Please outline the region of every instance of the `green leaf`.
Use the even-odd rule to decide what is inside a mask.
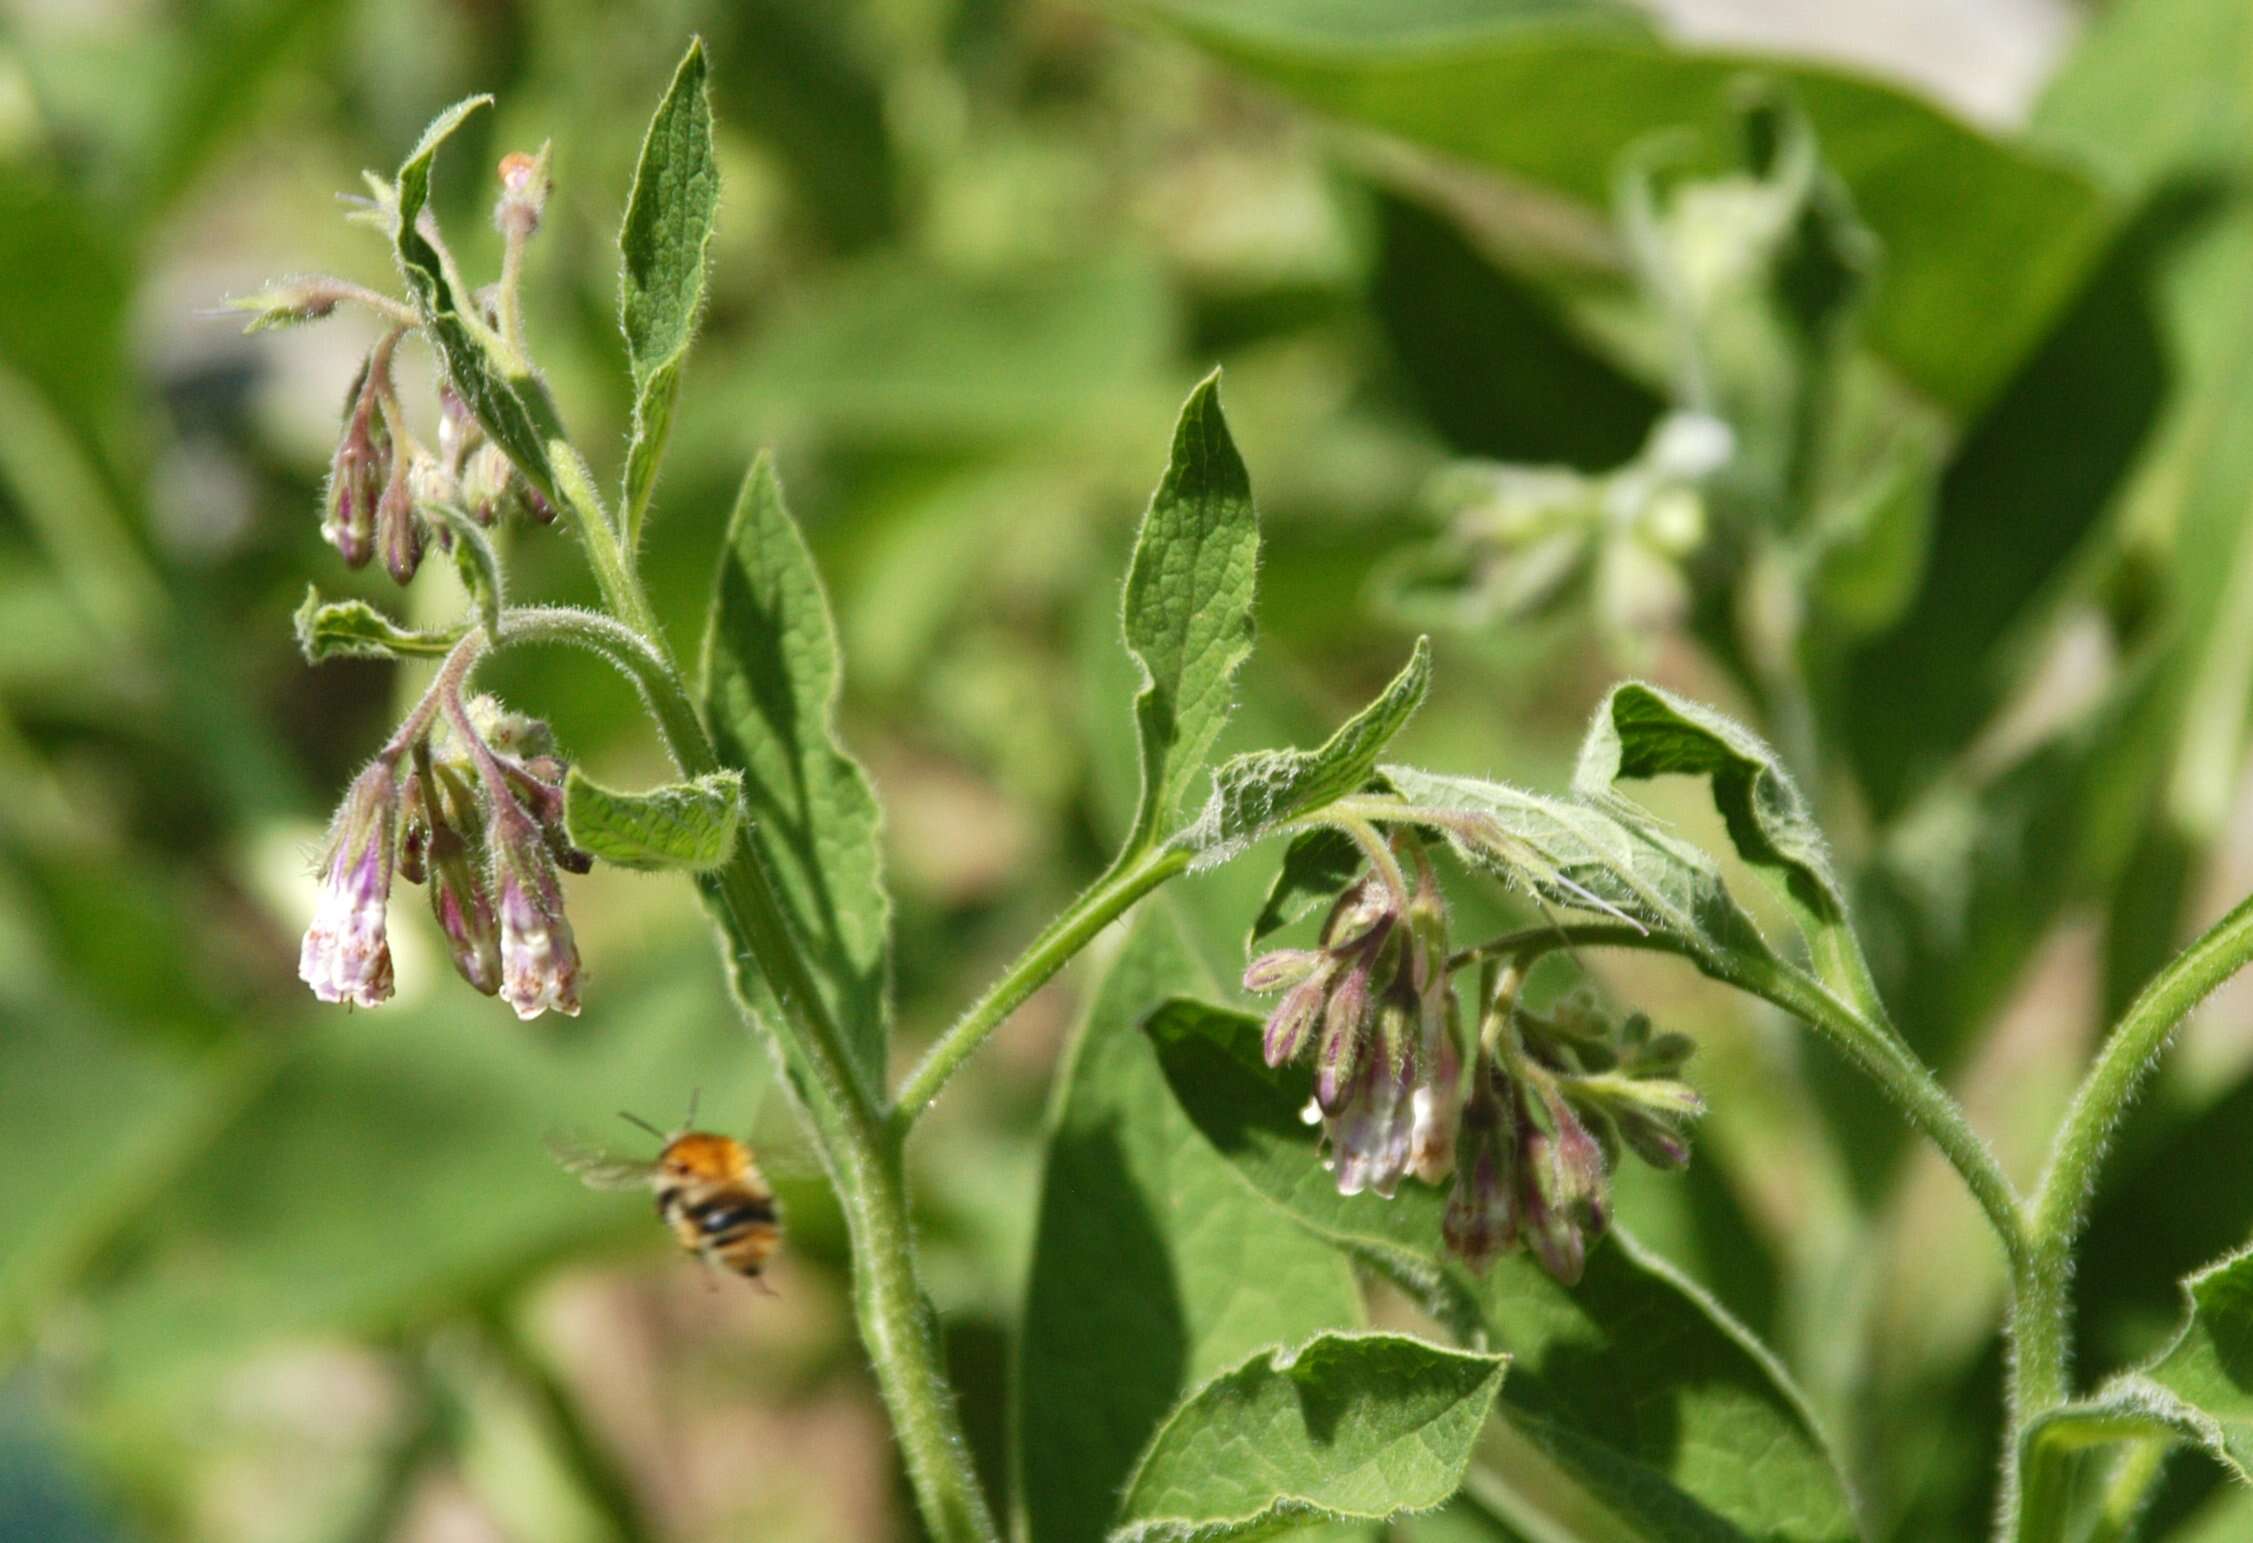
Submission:
[[[1749,916],[1738,906],[1711,860],[1701,851],[1646,820],[1625,823],[1609,809],[1536,795],[1502,784],[1390,765],[1380,771],[1407,803],[1468,817],[1504,838],[1509,850],[1499,853],[1491,842],[1469,838],[1461,825],[1440,827],[1459,855],[1533,891],[1549,903],[1612,914],[1681,941],[1699,967],[1723,979],[1737,979],[1739,962],[1771,963],[1775,957]]]
[[[702,699],[721,759],[743,773],[747,838],[770,876],[826,999],[872,1088],[881,1077],[890,1017],[890,902],[882,876],[880,808],[868,777],[839,741],[834,717],[843,674],[836,633],[818,571],[784,500],[772,463],[762,454],[745,477],[729,526],[702,654]]]
[[[1430,681],[1429,639],[1419,638],[1409,661],[1375,701],[1341,727],[1317,750],[1258,751],[1231,758],[1214,772],[1212,793],[1197,822],[1177,839],[1196,853],[1199,867],[1224,862],[1279,827],[1358,791],[1370,778],[1380,754],[1425,699]]]
[[[1420,1296],[1441,1319],[1508,1347],[1514,1357],[1501,1408],[1506,1418],[1615,1512],[1654,1538],[1839,1541],[1857,1536],[1849,1496],[1806,1403],[1775,1359],[1703,1292],[1617,1229],[1591,1255],[1578,1288],[1559,1286],[1523,1253],[1503,1257],[1480,1279],[1444,1255],[1440,1241],[1442,1192],[1410,1182],[1390,1201],[1369,1193],[1340,1197],[1299,1114],[1311,1091],[1305,1068],[1269,1069],[1262,1060],[1258,1019],[1193,1002],[1174,1001],[1153,1014],[1147,1026],[1174,1095],[1202,1134],[1246,1181],[1319,1235],[1372,1261]]]
[[[1574,792],[1590,802],[1619,804],[1616,781],[1679,774],[1706,778],[1735,848],[1747,862],[1769,874],[1814,928],[1832,928],[1844,923],[1847,909],[1822,836],[1798,789],[1773,752],[1755,733],[1718,713],[1653,686],[1631,682],[1615,688],[1598,711],[1582,745],[1573,778]]]
[[[670,430],[683,364],[704,298],[708,250],[716,221],[719,187],[705,57],[701,40],[692,42],[648,128],[618,242],[621,255],[621,315],[636,396],[622,502],[629,546],[637,536]]]
[[[1286,848],[1282,865],[1250,930],[1246,946],[1251,948],[1273,933],[1301,919],[1335,898],[1357,873],[1366,859],[1351,838],[1335,827],[1321,827],[1296,836]]]
[[[340,657],[377,658],[439,657],[450,651],[463,635],[463,629],[428,630],[401,627],[363,600],[323,602],[317,589],[311,586],[293,618],[297,640],[307,662],[316,664]]]
[[[2253,1249],[2216,1263],[2183,1282],[2188,1314],[2174,1341],[2145,1366],[2111,1378],[2092,1396],[2036,1418],[2025,1436],[2029,1460],[2039,1453],[2059,1454],[2116,1441],[2156,1438],[2198,1446],[2239,1480],[2253,1480],[2253,1280]]]
[[[1122,1487],[1158,1424],[1188,1390],[1264,1345],[1360,1323],[1360,1300],[1346,1259],[1246,1188],[1223,1159],[1201,1141],[1168,1090],[1151,1042],[1133,1027],[1154,1004],[1205,983],[1163,901],[1151,901],[1098,988],[1063,1063],[1050,1128],[1013,1396],[1023,1510],[1031,1536],[1062,1543],[1101,1538]]]
[[[490,95],[460,101],[435,119],[402,165],[389,191],[389,230],[405,286],[447,378],[483,428],[541,494],[553,500],[556,486],[547,451],[548,440],[562,436],[544,389],[523,363],[503,358],[488,328],[461,309],[465,298],[454,294],[436,249],[416,226],[428,202],[432,166],[438,149],[471,113],[491,103]]]
[[[1380,1520],[1442,1504],[1457,1491],[1470,1460],[1472,1445],[1500,1387],[1508,1357],[1447,1348],[1400,1334],[1324,1334],[1297,1348],[1264,1351],[1192,1393],[1161,1428],[1127,1490],[1114,1539],[1121,1543],[1262,1538],[1310,1520]]]
[[[2067,160],[1983,135],[1900,90],[1830,69],[1669,45],[1624,8],[1542,0],[1466,5],[1460,0],[1403,0],[1377,7],[1353,7],[1317,0],[1144,0],[1144,8],[1217,56],[1320,110],[1378,128],[1599,210],[1608,205],[1621,152],[1659,132],[1692,129],[1715,160],[1734,129],[1734,88],[1749,73],[1780,81],[1804,110],[1832,167],[1884,247],[1884,267],[1868,313],[1871,343],[1916,386],[1962,416],[1977,409],[2038,339],[2094,256],[2111,214],[2102,195]]]
[[[1221,413],[1217,371],[1194,389],[1180,414],[1168,468],[1140,526],[1125,581],[1121,619],[1127,648],[1142,671],[1134,706],[1141,751],[1142,782],[1139,807],[1126,850],[1142,851],[1162,838],[1232,708],[1233,673],[1251,650],[1259,537],[1249,480]]]
[[[565,823],[572,843],[601,861],[628,868],[708,870],[722,865],[733,851],[741,818],[743,787],[741,775],[730,770],[634,793],[617,792],[595,784],[575,766],[568,769],[565,782]]]

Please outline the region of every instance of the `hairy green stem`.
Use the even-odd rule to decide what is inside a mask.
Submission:
[[[937,1543],[990,1543],[1000,1535],[977,1479],[941,1358],[934,1317],[917,1279],[900,1144],[886,1121],[878,1093],[856,1072],[839,1027],[804,960],[768,875],[746,833],[725,865],[698,880],[726,945],[728,976],[746,1020],[772,1048],[840,1200],[850,1236],[857,1317],[924,1522]],[[551,447],[559,489],[583,539],[599,590],[616,618],[558,609],[508,611],[503,630],[512,638],[552,640],[593,648],[630,674],[648,704],[669,752],[689,778],[721,769],[684,678],[670,656],[638,578],[576,453],[560,442]]]
[[[1033,940],[1016,962],[939,1038],[900,1086],[889,1118],[894,1129],[903,1132],[933,1100],[946,1081],[996,1028],[1103,930],[1146,894],[1188,867],[1191,854],[1179,847],[1161,846],[1120,860]]]
[[[2136,997],[2106,1040],[2061,1122],[2048,1165],[2030,1208],[2029,1258],[2015,1279],[2014,1344],[2010,1366],[2012,1429],[2004,1492],[2003,1529],[2024,1541],[2058,1537],[2074,1462],[2068,1454],[2049,1455],[2020,1469],[2025,1435],[2032,1421],[2071,1397],[2071,1262],[2097,1172],[2118,1122],[2177,1028],[2202,1000],[2253,958],[2253,897],[2247,898],[2163,968]]]

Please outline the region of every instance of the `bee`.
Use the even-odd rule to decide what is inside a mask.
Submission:
[[[548,1143],[560,1163],[590,1188],[601,1190],[651,1189],[659,1216],[683,1249],[707,1263],[757,1283],[783,1240],[782,1219],[777,1201],[749,1146],[733,1137],[695,1129],[695,1101],[682,1128],[670,1134],[629,1113],[620,1116],[663,1143],[653,1160],[621,1158],[556,1137]]]

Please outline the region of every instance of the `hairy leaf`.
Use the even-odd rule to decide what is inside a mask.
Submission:
[[[1483,1332],[1514,1355],[1501,1412],[1624,1519],[1666,1539],[1842,1540],[1857,1536],[1848,1491],[1803,1399],[1775,1359],[1714,1301],[1617,1230],[1591,1254],[1580,1286],[1559,1286],[1523,1253],[1503,1257],[1482,1280],[1443,1255],[1440,1236],[1443,1193],[1412,1181],[1389,1201],[1368,1193],[1341,1197],[1315,1154],[1314,1135],[1299,1117],[1311,1087],[1304,1067],[1268,1068],[1262,1060],[1258,1019],[1193,1002],[1174,1001],[1152,1016],[1147,1027],[1172,1090],[1201,1133],[1251,1185],[1322,1236],[1376,1263],[1448,1320]]]
[[[1430,683],[1429,639],[1419,638],[1409,661],[1380,696],[1316,750],[1259,751],[1233,757],[1216,770],[1212,795],[1198,820],[1179,840],[1197,853],[1200,867],[1228,860],[1276,828],[1359,790],[1372,774],[1380,753],[1423,702]]]
[[[1200,1140],[1168,1090],[1151,1042],[1133,1027],[1154,1004],[1204,981],[1162,901],[1151,901],[1107,972],[1065,1058],[1052,1116],[1013,1400],[1023,1508],[1031,1536],[1063,1543],[1102,1537],[1119,1493],[1159,1423],[1187,1391],[1260,1347],[1360,1322],[1360,1300],[1346,1259],[1246,1188],[1225,1161]]]
[[[630,543],[637,531],[669,434],[685,356],[694,332],[705,291],[707,252],[716,221],[719,187],[705,57],[701,40],[692,42],[648,128],[619,237],[622,322],[636,395],[623,498]]]
[[[297,640],[307,662],[316,664],[340,657],[381,658],[440,657],[461,640],[462,629],[438,630],[410,629],[397,624],[363,600],[323,602],[317,589],[310,586],[293,619]]]
[[[1556,904],[1612,914],[1681,940],[1702,969],[1733,979],[1732,960],[1770,961],[1774,956],[1704,853],[1647,821],[1624,822],[1609,809],[1527,793],[1502,784],[1387,765],[1381,773],[1408,803],[1462,817],[1441,828],[1459,854]]]
[[[524,365],[501,358],[482,323],[474,323],[461,309],[469,299],[455,294],[436,249],[417,226],[427,205],[432,167],[438,149],[471,113],[491,103],[489,95],[459,101],[433,121],[402,165],[389,191],[389,232],[407,291],[447,378],[485,431],[543,496],[554,497],[554,482],[547,446],[560,432],[544,389]]]
[[[628,868],[708,870],[720,866],[733,851],[741,817],[743,785],[741,775],[731,770],[629,794],[604,788],[572,766],[565,779],[565,823],[572,843],[601,861]]]
[[[1160,1429],[1126,1493],[1114,1539],[1122,1543],[1262,1537],[1309,1520],[1380,1519],[1437,1506],[1456,1493],[1507,1363],[1505,1356],[1454,1350],[1400,1334],[1325,1334],[1300,1347],[1264,1351],[1193,1392]]]
[[[762,455],[746,476],[730,521],[702,654],[702,698],[721,759],[743,773],[747,837],[776,888],[828,1003],[872,1086],[881,1073],[889,1020],[889,900],[882,877],[879,805],[864,771],[840,744],[834,722],[842,665],[825,591],[768,458]]]
[[[425,506],[424,512],[444,527],[456,572],[489,639],[497,641],[501,635],[501,613],[504,601],[502,568],[485,530],[463,511],[448,505]]]
[[[2062,1452],[2115,1441],[2155,1438],[2196,1445],[2241,1480],[2253,1480],[2253,1249],[2218,1262],[2183,1282],[2188,1314],[2174,1341],[2146,1365],[2108,1380],[2094,1395],[2036,1419],[2026,1437],[2030,1459],[2039,1451]]]
[[[1819,927],[1842,923],[1846,906],[1822,836],[1798,789],[1774,753],[1755,733],[1714,711],[1653,686],[1631,682],[1615,688],[1598,711],[1581,748],[1572,783],[1577,794],[1597,804],[1615,800],[1615,782],[1677,774],[1705,777],[1736,849],[1746,861],[1772,875],[1795,905]]]
[[[1233,706],[1233,674],[1251,649],[1259,537],[1249,478],[1222,416],[1217,372],[1196,386],[1180,414],[1167,471],[1142,521],[1122,593],[1124,639],[1143,676],[1134,704],[1141,751],[1142,790],[1128,851],[1145,848],[1162,838]]]

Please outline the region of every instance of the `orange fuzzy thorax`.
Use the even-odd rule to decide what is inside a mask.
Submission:
[[[752,1170],[750,1153],[742,1143],[726,1136],[703,1132],[688,1132],[670,1141],[659,1156],[659,1166],[683,1179],[714,1183],[738,1181]]]

